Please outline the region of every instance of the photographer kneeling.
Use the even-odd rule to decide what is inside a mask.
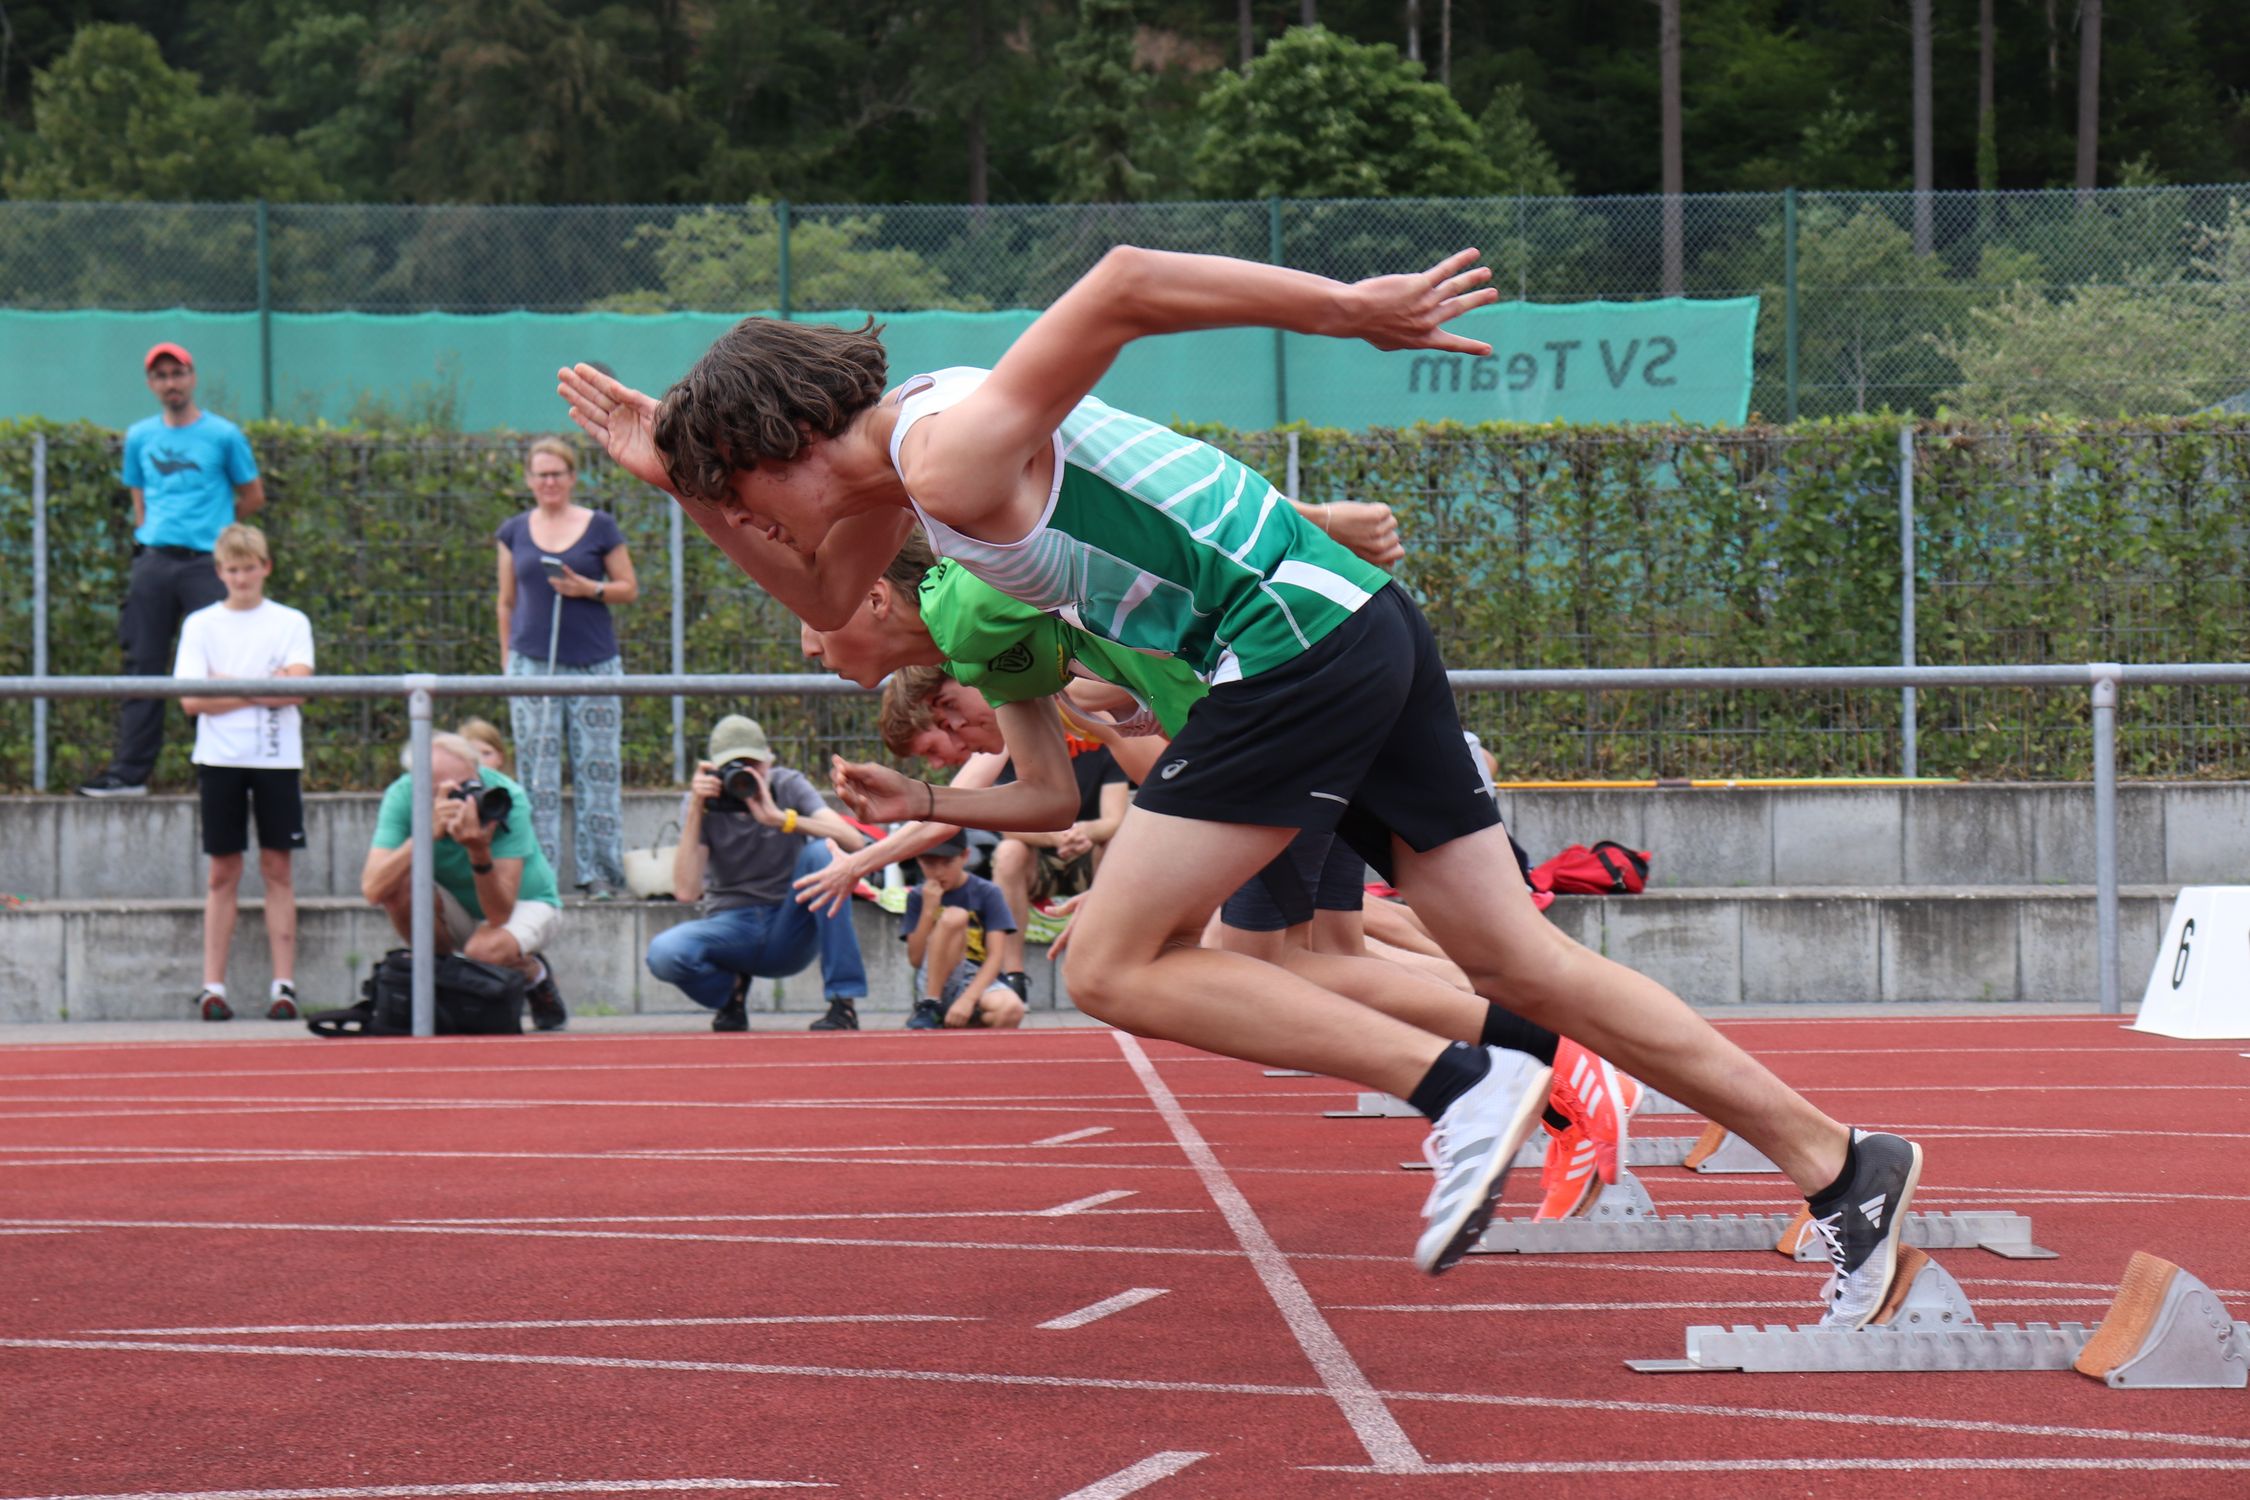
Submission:
[[[556,879],[532,831],[529,797],[513,779],[480,764],[475,744],[457,735],[441,733],[432,736],[432,771],[436,786],[432,825],[438,906],[435,934],[439,955],[457,952],[470,959],[516,970],[532,981],[526,998],[535,1027],[543,1032],[564,1029],[568,1015],[548,967],[537,955],[555,933],[561,912]],[[411,829],[413,786],[410,773],[391,783],[383,797],[361,884],[363,898],[385,910],[399,936],[411,939]]]
[[[807,776],[776,764],[761,726],[744,716],[728,715],[715,726],[684,805],[673,871],[675,897],[685,903],[708,899],[709,914],[659,933],[645,956],[650,973],[714,1012],[713,1031],[748,1031],[746,995],[753,978],[784,978],[803,970],[818,950],[828,1008],[813,1030],[859,1029],[855,1004],[867,994],[866,974],[848,903],[823,917],[793,899],[793,882],[830,864],[830,842],[849,853],[865,844],[857,828],[829,808]]]

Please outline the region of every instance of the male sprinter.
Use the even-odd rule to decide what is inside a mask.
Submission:
[[[1443,330],[1446,320],[1498,299],[1466,250],[1428,270],[1347,285],[1280,266],[1117,247],[1025,330],[994,368],[915,376],[886,400],[884,350],[871,332],[749,318],[725,334],[658,406],[586,364],[562,373],[572,417],[632,474],[680,494],[705,533],[802,621],[825,630],[846,620],[919,517],[935,547],[1004,592],[1123,646],[1179,656],[1212,684],[1113,843],[1102,884],[1080,911],[1066,977],[1082,1008],[1123,1028],[1274,1066],[1304,1068],[1405,1097],[1433,1120],[1440,1165],[1414,1260],[1433,1273],[1454,1263],[1480,1231],[1546,1092],[1548,1069],[1435,1037],[1252,958],[1183,945],[1186,930],[1310,826],[1341,833],[1400,889],[1480,992],[1577,1039],[1753,1143],[1804,1190],[1835,1265],[1827,1323],[1860,1327],[1888,1292],[1922,1152],[1900,1137],[1853,1132],[1815,1109],[1659,985],[1578,945],[1535,913],[1465,744],[1432,633],[1405,592],[1301,520],[1268,483],[1220,451],[1089,397],[1125,344],[1162,333],[1245,325],[1486,357],[1490,346]],[[888,817],[944,815],[953,797],[926,786],[876,787],[866,809]]]

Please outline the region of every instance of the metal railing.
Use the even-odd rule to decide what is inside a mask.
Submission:
[[[1448,676],[1456,693],[1531,693],[1559,691],[1866,688],[2085,687],[2091,692],[2099,1003],[2104,1015],[2121,1012],[2116,715],[2120,690],[2127,685],[2250,684],[2250,662],[2153,665],[2102,663],[2040,665],[1455,671]],[[411,920],[413,1035],[434,1035],[434,877],[431,743],[433,707],[437,697],[573,695],[583,690],[582,680],[414,674],[388,677],[311,677],[231,681],[138,677],[0,678],[0,699],[242,697],[403,697],[407,703],[412,804]],[[868,691],[839,678],[801,674],[761,675],[632,675],[604,681],[605,692],[636,697],[790,694],[825,697],[864,695]]]

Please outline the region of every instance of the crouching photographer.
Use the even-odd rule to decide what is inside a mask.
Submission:
[[[747,991],[753,979],[787,977],[804,969],[818,952],[828,1006],[813,1030],[858,1030],[857,1004],[867,993],[865,970],[848,903],[823,917],[793,899],[794,881],[829,866],[834,848],[853,853],[865,844],[859,829],[828,807],[811,781],[797,770],[777,766],[762,727],[747,717],[729,714],[715,725],[681,811],[681,833],[674,861],[674,894],[680,902],[708,901],[708,915],[663,931],[652,941],[645,959],[651,973],[714,1012],[714,1031],[747,1031]]]
[[[434,874],[438,901],[435,931],[437,950],[521,972],[531,984],[526,999],[536,1029],[562,1030],[568,1014],[551,973],[538,955],[556,933],[561,911],[556,878],[533,833],[529,795],[512,778],[481,765],[475,744],[455,734],[432,736]],[[412,938],[411,841],[413,785],[410,773],[394,781],[384,793],[360,886],[365,900],[384,909],[401,938]]]

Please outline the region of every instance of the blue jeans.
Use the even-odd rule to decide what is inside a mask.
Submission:
[[[714,1011],[726,1003],[741,976],[780,978],[800,973],[818,952],[826,996],[863,999],[869,990],[849,903],[834,916],[817,916],[790,897],[775,905],[728,909],[665,930],[652,941],[646,956],[647,967],[656,978],[679,988],[698,1004]],[[793,873],[799,877],[826,867],[831,859],[824,841],[807,839]]]

